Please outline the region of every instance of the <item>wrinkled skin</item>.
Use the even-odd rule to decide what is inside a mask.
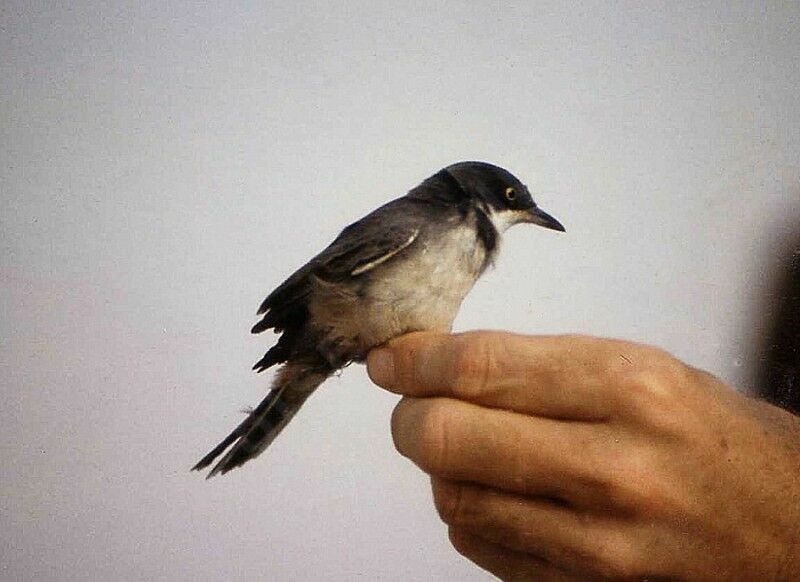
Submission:
[[[434,501],[455,549],[478,565],[507,580],[664,579],[719,580],[800,580],[800,419],[780,409],[742,395],[709,374],[689,366],[658,349],[634,343],[580,336],[531,337],[495,332],[474,332],[457,335],[421,333],[406,335],[369,354],[368,372],[375,383],[403,396],[392,416],[392,432],[397,450],[431,476]]]

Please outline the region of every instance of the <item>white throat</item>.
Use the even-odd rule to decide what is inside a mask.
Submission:
[[[519,211],[511,210],[492,211],[491,209],[487,209],[487,214],[495,227],[499,233],[503,233],[512,226],[520,222],[522,218]]]

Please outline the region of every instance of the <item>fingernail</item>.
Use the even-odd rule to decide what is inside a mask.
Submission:
[[[385,388],[389,388],[394,381],[394,360],[393,355],[390,350],[384,349],[375,349],[368,354],[367,363],[367,368],[368,374],[373,382]]]

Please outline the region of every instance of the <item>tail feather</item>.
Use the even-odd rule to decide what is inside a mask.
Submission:
[[[333,371],[327,364],[314,364],[289,362],[281,369],[276,377],[271,392],[245,420],[216,447],[195,465],[192,470],[201,470],[208,466],[231,445],[232,447],[213,468],[209,474],[209,478],[219,473],[223,474],[256,457],[264,451],[289,422],[310,395]]]
[[[221,442],[211,451],[200,460],[192,469],[198,471],[206,468],[232,444],[249,431],[255,421],[262,415],[266,413],[279,397],[280,390],[271,390],[269,394],[261,402],[256,409],[252,410],[244,420]]]

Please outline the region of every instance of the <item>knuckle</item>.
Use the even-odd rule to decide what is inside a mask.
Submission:
[[[521,505],[511,506],[496,499],[497,493],[481,489],[468,484],[442,483],[434,480],[434,498],[437,510],[443,522],[450,526],[480,532],[495,543],[506,547],[525,550],[535,547],[540,538],[536,534],[529,521],[529,516]]]
[[[523,511],[513,511],[508,508],[499,511],[495,510],[491,516],[488,511],[484,521],[484,528],[490,531],[495,540],[502,545],[522,551],[528,551],[540,545],[541,541],[541,533],[532,528],[529,522],[529,516]]]
[[[662,512],[660,510],[664,504],[664,497],[659,491],[653,480],[646,477],[642,478],[639,471],[623,469],[606,482],[603,493],[609,507],[616,511],[641,517],[652,517]]]
[[[465,489],[462,485],[455,483],[443,483],[438,481],[434,481],[433,486],[433,491],[434,503],[438,513],[443,522],[449,525],[457,525],[462,524],[466,521],[466,511],[468,504],[465,498],[467,494]]]
[[[650,415],[671,417],[681,402],[683,392],[689,380],[690,371],[687,366],[660,350],[651,350],[639,365],[620,373],[619,382],[622,389],[630,404],[636,411]]]
[[[595,462],[586,464],[574,478],[574,484],[579,487],[583,496],[592,499],[601,499],[603,508],[614,513],[623,512],[627,514],[641,516],[653,516],[663,513],[668,507],[671,499],[669,487],[662,478],[663,472],[659,465],[657,452],[643,445],[628,441],[617,444],[621,440],[615,438],[616,442],[595,455]]]
[[[453,432],[456,424],[451,408],[445,400],[436,399],[428,403],[421,419],[419,429],[420,462],[425,469],[436,472],[446,470],[449,466],[452,455]]]
[[[664,471],[655,451],[641,447],[631,447],[626,450],[625,459],[619,459],[613,472],[606,472],[593,483],[593,494],[603,499],[607,510],[617,514],[628,516],[635,519],[656,520],[664,518],[672,519],[683,514],[687,508],[679,487]]]
[[[492,343],[486,335],[474,333],[460,336],[454,353],[453,372],[453,392],[457,396],[469,399],[476,397],[483,393],[488,384],[493,362]]]

